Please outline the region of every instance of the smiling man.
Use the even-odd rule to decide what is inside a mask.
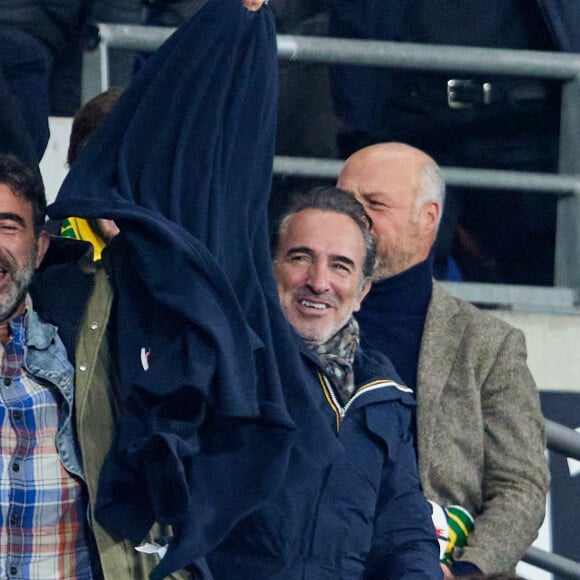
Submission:
[[[42,260],[49,244],[48,233],[41,232],[46,204],[41,176],[11,156],[0,155],[0,400],[0,461],[2,468],[2,481],[0,485],[0,573],[3,578],[93,578],[90,561],[81,462],[73,439],[72,416],[72,392],[73,370],[67,359],[67,354],[54,326],[41,321],[33,308],[28,289],[33,273]]]
[[[426,501],[419,488],[413,446],[409,428],[414,401],[386,357],[365,352],[360,346],[358,326],[352,315],[369,289],[376,250],[370,231],[370,220],[362,207],[349,193],[333,188],[322,188],[297,197],[281,220],[274,271],[283,312],[296,332],[304,363],[311,370],[312,380],[308,385],[323,420],[334,430],[343,450],[331,465],[319,466],[299,452],[293,452],[285,480],[278,493],[260,510],[242,522],[209,560],[215,578],[293,579],[434,579],[443,577],[438,564],[438,546]],[[297,417],[299,435],[316,441],[325,425],[312,425]]]
[[[309,209],[301,211],[299,216],[293,215],[287,217],[281,225],[281,237],[276,264],[276,276],[280,300],[287,319],[308,345],[313,346],[324,343],[342,329],[351,318],[354,311],[358,311],[362,300],[370,288],[371,278],[363,273],[363,269],[368,273],[373,264],[364,264],[366,249],[362,242],[371,247],[371,242],[363,239],[360,228],[355,221],[345,214],[321,209]],[[309,245],[300,245],[306,239]]]
[[[0,341],[5,345],[9,338],[8,325],[8,320],[22,314],[25,309],[25,299],[27,290],[35,270],[42,259],[48,245],[48,236],[42,232],[37,238],[33,221],[31,204],[27,199],[16,194],[8,185],[0,184]]]

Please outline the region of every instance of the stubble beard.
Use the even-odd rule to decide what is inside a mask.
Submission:
[[[5,268],[12,279],[10,285],[0,292],[0,320],[8,320],[20,305],[25,298],[31,281],[34,274],[38,248],[35,243],[33,251],[20,269],[15,264],[9,264],[3,259]]]
[[[373,275],[373,281],[379,281],[388,278],[390,278],[408,269],[413,255],[399,250],[397,251],[392,251],[390,255],[384,254],[378,255]]]
[[[399,241],[400,245],[391,243],[383,246],[379,243],[377,250],[377,257],[373,275],[373,281],[378,281],[384,279],[393,277],[409,269],[420,261],[422,247],[422,243],[415,223],[410,221],[409,228],[409,235],[402,240]]]
[[[321,331],[315,335],[311,335],[307,336],[303,335],[300,337],[304,340],[308,347],[313,348],[326,343],[331,339],[339,332],[343,329],[352,317],[352,313],[350,313],[340,324],[333,328],[325,331]]]

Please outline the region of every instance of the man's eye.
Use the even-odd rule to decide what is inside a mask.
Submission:
[[[309,258],[305,255],[294,255],[290,257],[290,261],[293,263],[297,263],[306,262],[308,259]]]
[[[335,269],[349,274],[350,270],[347,266],[342,263],[336,263],[333,265]]]
[[[10,232],[19,230],[18,229],[18,227],[16,225],[10,224],[0,224],[0,229],[3,231]]]

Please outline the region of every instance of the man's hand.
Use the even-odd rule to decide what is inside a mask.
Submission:
[[[453,580],[455,577],[447,565],[441,563],[440,565],[443,572],[444,578],[444,580]]]
[[[267,4],[269,0],[243,0],[243,4],[247,9],[251,11],[255,11],[259,10],[262,6],[263,4]]]

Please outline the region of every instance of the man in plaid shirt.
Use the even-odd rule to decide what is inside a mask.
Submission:
[[[27,291],[33,274],[43,258],[49,244],[47,232],[41,232],[46,204],[43,185],[39,174],[21,164],[15,157],[0,154],[0,499],[0,577],[14,579],[72,579],[87,580],[96,576],[91,569],[90,555],[81,461],[74,439],[72,415],[73,397],[73,369],[67,359],[67,354],[54,326],[41,321],[35,312]]]

